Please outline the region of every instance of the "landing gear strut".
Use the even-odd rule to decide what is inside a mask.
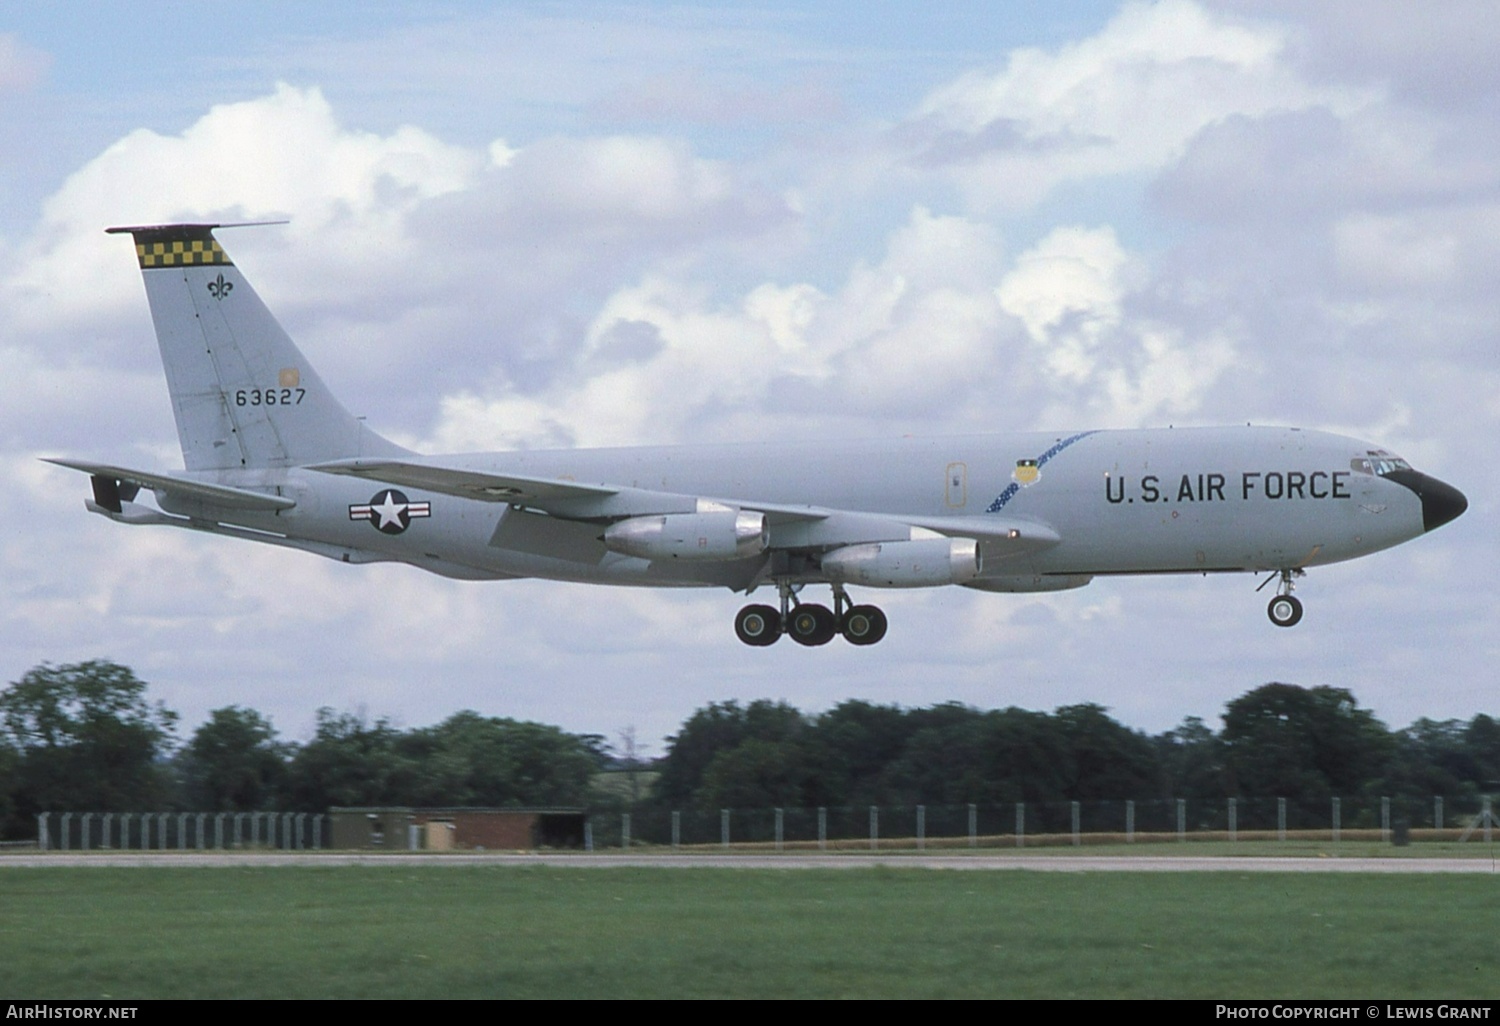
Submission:
[[[1303,618],[1303,605],[1292,593],[1294,587],[1293,578],[1303,576],[1305,572],[1299,569],[1282,569],[1279,573],[1280,580],[1277,589],[1277,594],[1270,600],[1267,612],[1272,623],[1279,627],[1293,627]],[[1258,591],[1278,575],[1273,575],[1260,585]]]
[[[735,619],[736,635],[747,645],[762,647],[775,643],[784,632],[801,645],[812,647],[826,644],[840,633],[852,644],[862,646],[875,644],[885,636],[888,624],[885,614],[874,605],[852,605],[842,585],[833,585],[834,608],[815,603],[797,602],[796,593],[801,588],[783,580],[777,580],[780,609],[767,605],[751,604],[741,609]]]

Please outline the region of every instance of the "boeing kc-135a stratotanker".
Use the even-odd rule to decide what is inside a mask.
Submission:
[[[747,604],[735,618],[736,633],[749,646],[771,645],[785,633],[801,645],[822,645],[838,634],[857,646],[877,643],[888,623],[880,608],[850,598],[849,589],[958,585],[986,592],[1042,592],[1080,587],[1099,575],[1259,572],[1278,584],[1267,612],[1276,625],[1290,628],[1303,614],[1292,584],[1306,569],[1375,553],[1448,523],[1468,507],[1464,494],[1376,445],[1320,431],[1263,427],[1078,431],[856,441],[835,440],[425,456],[408,450],[371,431],[335,398],[215,239],[213,223],[108,228],[133,237],[163,360],[186,469],[145,471],[71,459],[51,461],[92,476],[90,510],[122,523],[168,525],[299,549],[348,563],[398,561],[456,579],[496,580],[532,577],[597,584],[775,589],[777,605]],[[800,599],[808,586],[832,588],[832,607]]]

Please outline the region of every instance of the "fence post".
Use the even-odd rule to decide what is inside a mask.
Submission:
[[[60,841],[59,850],[66,852],[70,849],[70,821],[73,814],[70,812],[65,812],[61,814],[60,823]]]
[[[818,842],[820,851],[826,851],[827,843],[827,811],[826,807],[818,807]]]
[[[918,850],[925,850],[925,805],[918,805],[916,812],[916,822],[917,844]]]
[[[1024,847],[1025,821],[1024,810],[1025,806],[1023,801],[1016,804],[1015,817],[1015,826],[1016,846],[1019,848]]]
[[[1434,796],[1433,805],[1433,823],[1435,829],[1442,829],[1443,825],[1443,800],[1441,796]]]
[[[673,810],[671,817],[671,827],[672,845],[673,849],[679,849],[681,841],[680,810]]]
[[[1332,800],[1332,840],[1336,843],[1340,841],[1341,827],[1341,801],[1339,797],[1334,797]]]
[[[1080,828],[1080,803],[1077,801],[1070,801],[1070,812],[1072,843],[1075,847],[1081,845]]]
[[[49,812],[42,812],[37,815],[38,823],[38,841],[39,849],[44,852],[49,850],[48,820]]]
[[[584,847],[586,852],[593,852],[594,849],[591,819],[586,817],[584,827]]]
[[[103,813],[101,828],[102,833],[101,846],[106,849],[110,848],[110,829],[113,813]]]
[[[1277,824],[1278,842],[1285,842],[1287,839],[1287,819],[1286,815],[1287,803],[1285,797],[1277,797]]]
[[[1491,843],[1491,833],[1493,820],[1492,809],[1492,799],[1490,795],[1485,795],[1483,801],[1483,808],[1482,808],[1484,828],[1484,840],[1486,844]]]
[[[187,844],[187,821],[188,817],[186,813],[180,813],[178,817],[178,850],[186,850]]]
[[[159,842],[159,850],[165,851],[169,850],[168,837],[168,830],[169,814],[163,812],[157,814]]]
[[[1176,801],[1177,830],[1179,842],[1185,842],[1186,826],[1186,800],[1178,798]]]
[[[315,850],[321,850],[322,846],[322,828],[323,814],[314,814],[313,829],[313,844]]]
[[[1135,804],[1134,800],[1126,800],[1126,839],[1127,843],[1134,843],[1135,837]]]
[[[869,808],[870,850],[873,851],[878,850],[878,807],[872,804]]]
[[[969,844],[971,848],[977,847],[977,805],[973,803],[968,804],[968,822]]]
[[[1237,842],[1237,798],[1229,797],[1227,810],[1228,818],[1228,826],[1229,838],[1231,842]]]
[[[81,850],[86,851],[90,850],[90,830],[92,814],[85,813],[82,815],[81,832]]]
[[[779,807],[775,809],[775,852],[780,853],[783,849],[784,827],[784,809]]]
[[[727,849],[730,843],[730,811],[727,809],[721,809],[721,845]]]
[[[631,820],[630,813],[626,812],[621,812],[621,848],[628,851],[631,843]]]

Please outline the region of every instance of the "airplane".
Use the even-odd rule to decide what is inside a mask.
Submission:
[[[841,636],[858,647],[880,642],[889,624],[880,607],[850,598],[849,589],[958,586],[999,594],[1077,589],[1099,576],[1252,572],[1277,582],[1267,613],[1279,628],[1296,625],[1304,613],[1293,583],[1309,569],[1378,552],[1451,522],[1468,508],[1464,494],[1378,446],[1327,432],[1281,427],[1164,428],[841,441],[823,438],[738,444],[420,455],[377,434],[337,400],[224,251],[214,231],[244,225],[180,223],[105,229],[133,238],[166,374],[186,470],[142,470],[71,459],[49,460],[92,477],[87,509],[122,524],[171,526],[287,547],[354,564],[395,561],[461,580],[551,579],[595,584],[776,590],[777,604],[746,604],[734,618],[735,633],[747,646],[769,646],[784,635],[807,647]],[[800,597],[808,586],[831,588],[832,607]]]

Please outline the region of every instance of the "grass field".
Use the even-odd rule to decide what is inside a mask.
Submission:
[[[965,872],[881,868],[826,871],[375,866],[347,868],[10,868],[0,871],[0,996],[16,998],[421,997],[1500,997],[1500,883],[1494,876]]]

